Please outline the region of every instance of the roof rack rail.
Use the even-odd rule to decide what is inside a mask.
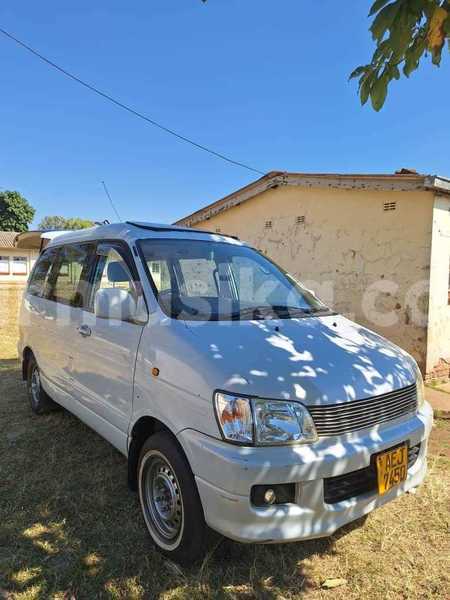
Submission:
[[[201,233],[213,235],[219,235],[222,237],[227,237],[238,240],[239,238],[236,236],[214,232],[206,230],[166,225],[160,225],[148,223],[131,221],[126,221],[127,224],[144,229],[157,232],[160,231],[186,232],[193,233]]]

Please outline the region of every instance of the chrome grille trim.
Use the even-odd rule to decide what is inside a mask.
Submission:
[[[387,401],[380,403],[374,403],[368,406],[354,406],[350,407],[349,405],[343,406],[342,410],[334,412],[331,415],[319,416],[318,419],[331,420],[341,419],[360,415],[364,415],[369,411],[376,409],[381,409],[385,412],[391,409],[395,410],[398,407],[416,403],[416,399],[411,397],[396,399],[391,401]]]
[[[413,384],[404,388],[362,400],[357,400],[331,405],[307,406],[314,421],[316,428],[319,437],[339,435],[367,428],[399,418],[405,415],[416,413],[417,407],[417,386]]]

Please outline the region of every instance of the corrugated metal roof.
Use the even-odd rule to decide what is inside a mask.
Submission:
[[[13,249],[14,247],[14,242],[15,238],[18,234],[19,233],[15,232],[0,231],[0,248],[7,249]]]

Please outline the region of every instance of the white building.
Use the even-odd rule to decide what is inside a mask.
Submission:
[[[39,248],[17,248],[14,244],[18,232],[10,232],[0,231],[0,283],[20,283],[24,284],[27,280],[35,261],[39,254]]]

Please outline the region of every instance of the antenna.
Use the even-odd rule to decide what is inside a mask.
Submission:
[[[102,183],[105,193],[110,203],[112,208],[116,215],[120,222],[122,220],[113,202],[110,194],[104,181],[100,182]]]

